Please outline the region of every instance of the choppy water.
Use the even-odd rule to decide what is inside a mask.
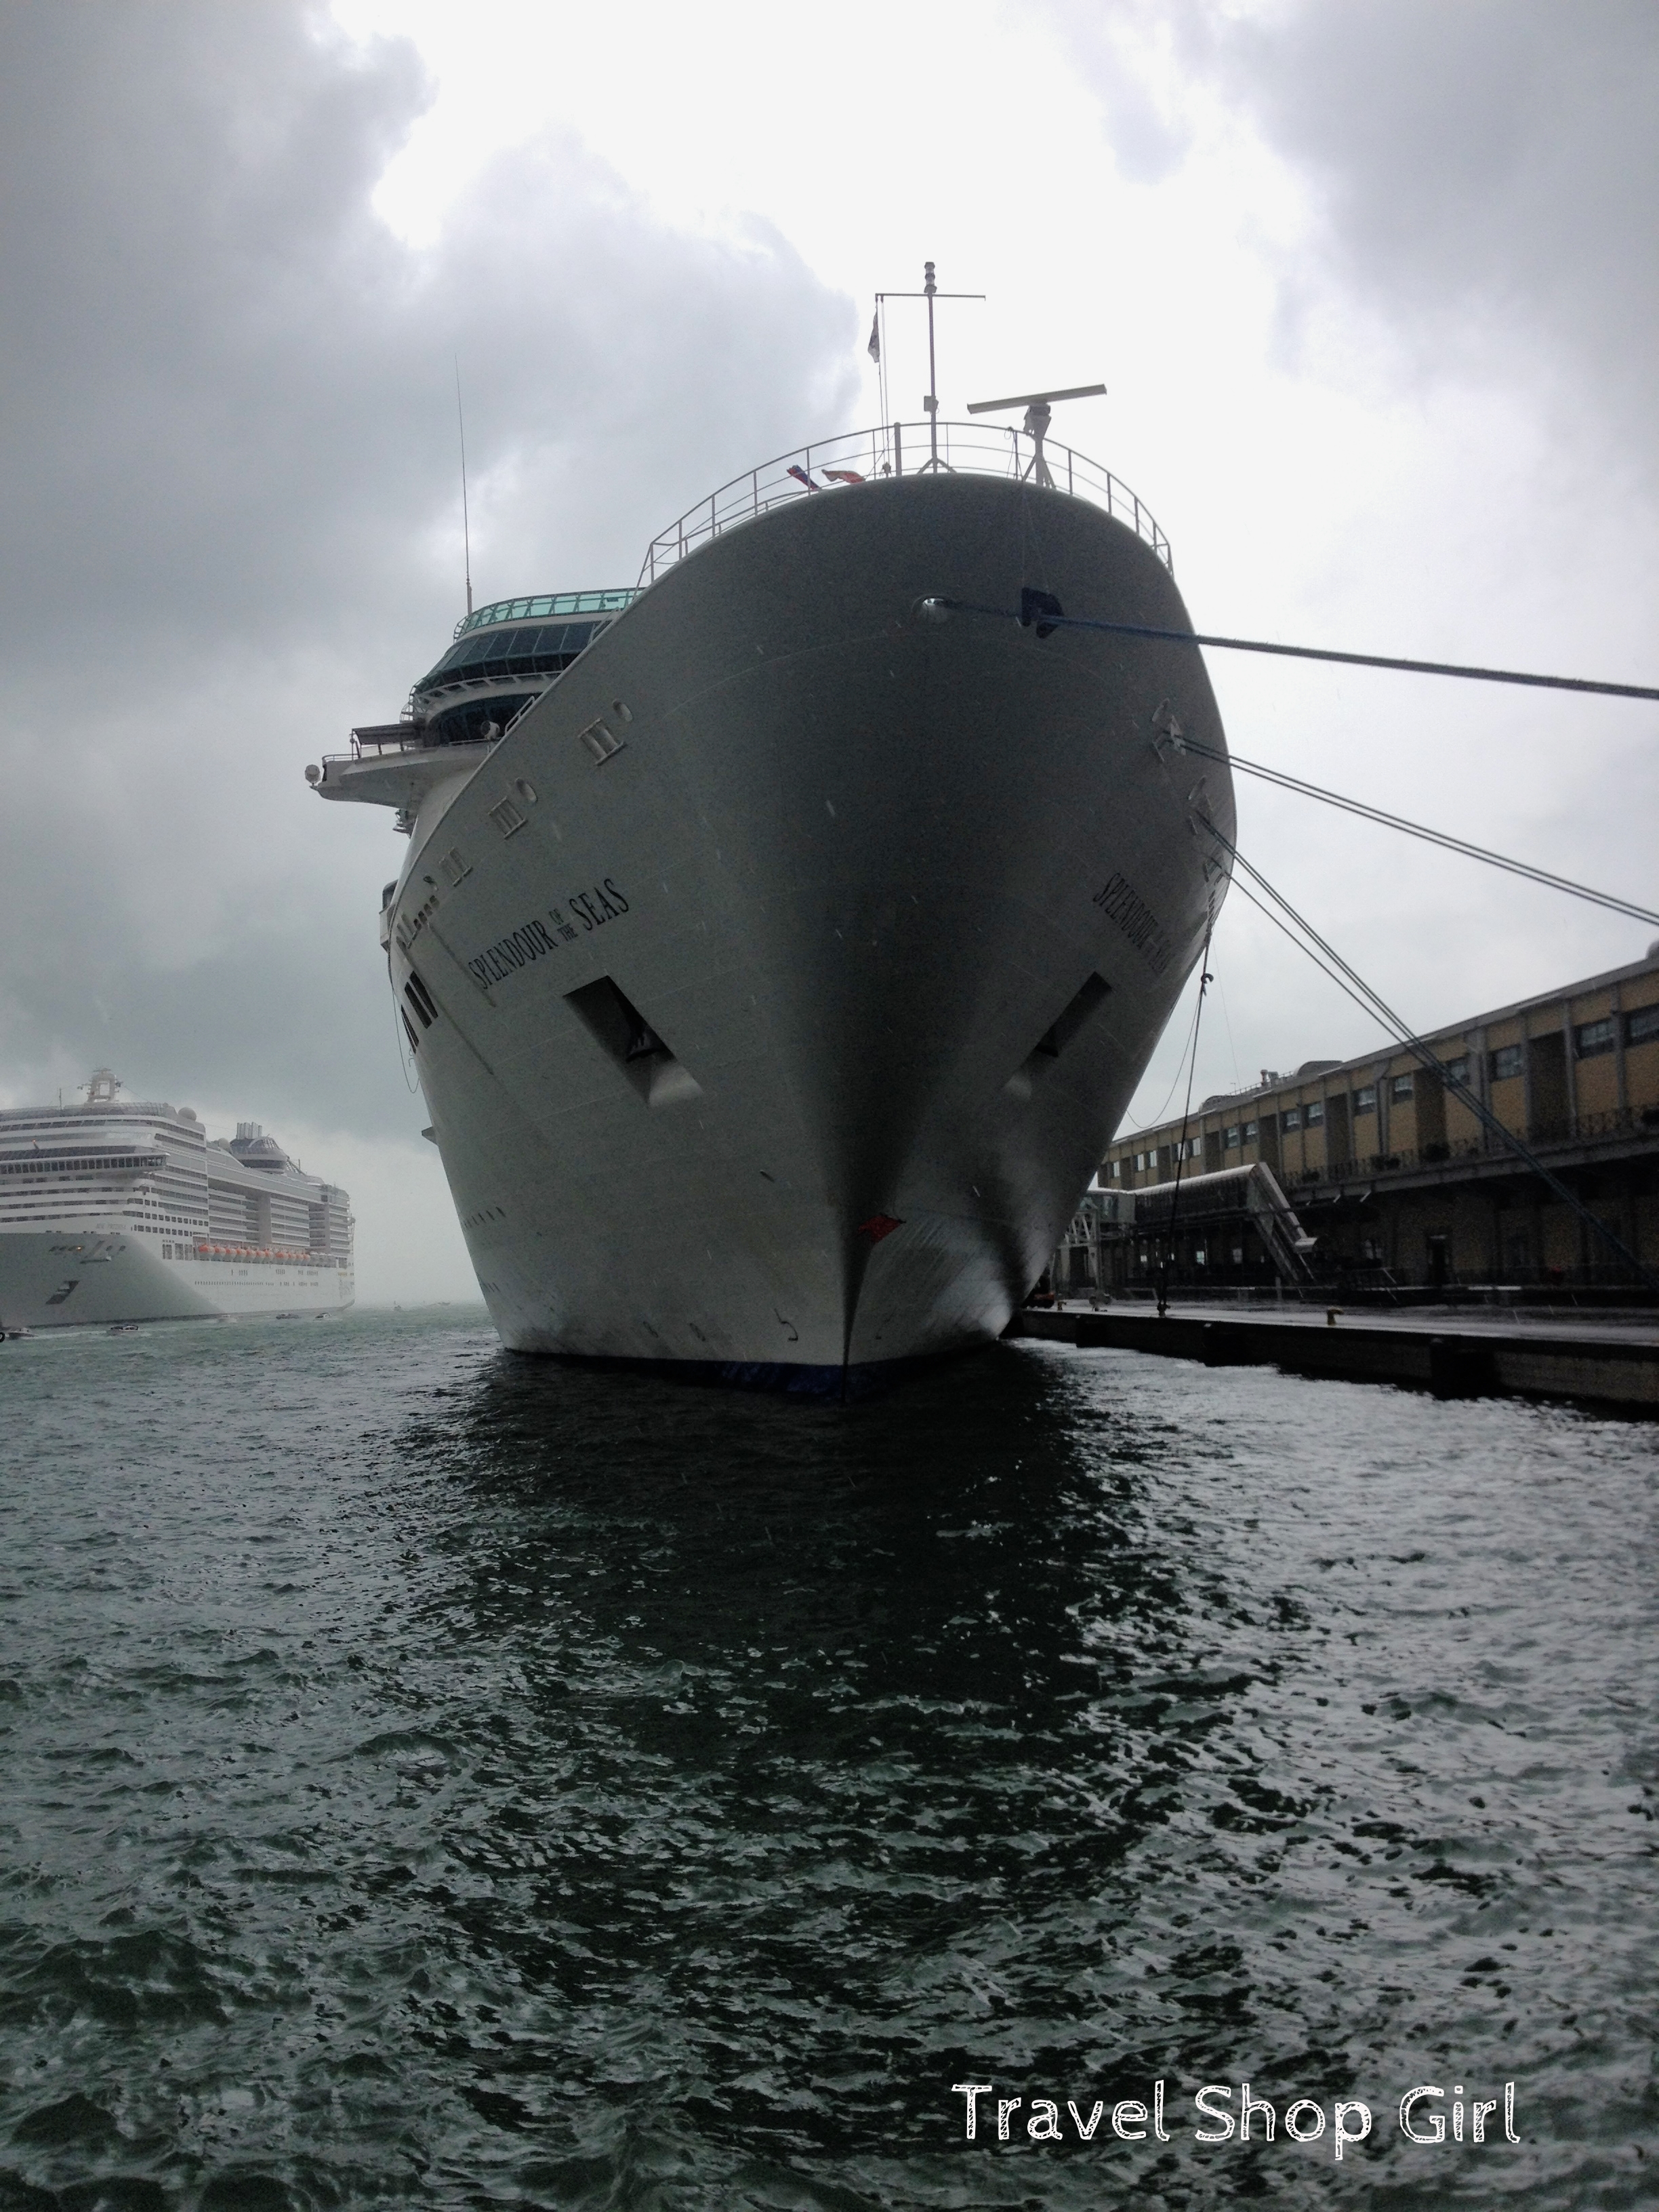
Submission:
[[[852,1411],[630,1382],[507,1358],[469,1315],[436,1313],[17,1343],[1,1349],[0,2207],[582,2206],[807,2208],[1273,2204],[1619,2206],[1659,2200],[1656,2091],[1656,1431],[1547,1408],[1463,1403],[1041,1345],[1009,1346]],[[1394,2106],[1418,2082],[1490,2099],[1514,2080],[1520,2144],[1404,2145]],[[1194,2090],[1247,2080],[1282,2116],[1273,2143],[1196,2144]],[[1145,2100],[1162,2076],[1171,2142],[1078,2141],[1063,2101]],[[1345,2155],[1283,2139],[1292,2097],[1369,2103],[1374,2132]],[[1023,2100],[999,2145],[993,2109],[965,2142],[962,2081]],[[1032,2141],[1024,2122],[1049,2097],[1071,2141]]]

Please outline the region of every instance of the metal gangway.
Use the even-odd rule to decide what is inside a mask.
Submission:
[[[1304,1231],[1271,1169],[1264,1161],[1188,1176],[1123,1195],[1133,1199],[1134,1230],[1152,1237],[1167,1236],[1171,1229],[1194,1230],[1227,1219],[1247,1218],[1261,1241],[1283,1284],[1298,1289],[1314,1285],[1318,1279],[1312,1261],[1317,1240]]]

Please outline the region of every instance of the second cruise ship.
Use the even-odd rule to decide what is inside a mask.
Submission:
[[[123,1098],[112,1072],[99,1069],[74,1104],[0,1110],[0,1332],[217,1316],[336,1313],[354,1303],[353,1226],[346,1192],[300,1169],[257,1122],[240,1122],[233,1138],[211,1139],[192,1109]]]

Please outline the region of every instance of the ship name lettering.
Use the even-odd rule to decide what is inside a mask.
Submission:
[[[506,980],[516,970],[558,949],[557,944],[544,923],[532,919],[467,962],[469,970],[485,986]]]
[[[1116,924],[1133,946],[1142,953],[1155,974],[1161,974],[1169,963],[1172,949],[1170,939],[1155,916],[1121,872],[1115,872],[1091,902]]]
[[[561,944],[576,940],[579,933],[561,907],[550,908],[547,921],[534,917],[467,961],[468,969],[485,988],[507,980],[516,971],[561,949]],[[631,907],[613,878],[608,878],[588,890],[570,895],[567,902],[569,911],[587,934],[629,912]]]
[[[401,950],[407,955],[414,940],[422,931],[439,902],[435,891],[413,915],[401,920],[398,924],[396,934]]]
[[[617,888],[613,878],[606,878],[592,890],[572,895],[568,902],[586,931],[590,933],[607,921],[629,911],[629,903]]]

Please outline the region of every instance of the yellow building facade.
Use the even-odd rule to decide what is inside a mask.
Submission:
[[[1491,1132],[1453,1090],[1406,1051],[1391,1049],[1348,1060],[1305,1062],[1290,1075],[1266,1070],[1254,1089],[1206,1099],[1183,1129],[1178,1119],[1116,1139],[1097,1178],[1105,1199],[1221,1170],[1265,1162],[1318,1246],[1321,1275],[1328,1281],[1436,1286],[1457,1283],[1607,1289],[1637,1279],[1608,1244]],[[1468,1086],[1651,1271],[1659,1272],[1659,944],[1645,960],[1432,1032],[1423,1040],[1449,1074]],[[1265,1280],[1272,1272],[1242,1227],[1181,1237],[1174,1273],[1188,1283]],[[1104,1205],[1101,1275],[1108,1288],[1152,1273],[1161,1261],[1132,1224],[1133,1206]]]

